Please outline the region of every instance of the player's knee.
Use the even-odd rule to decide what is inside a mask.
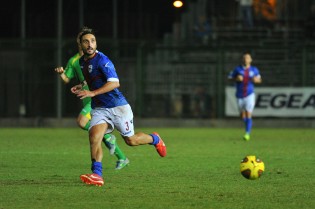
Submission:
[[[251,118],[252,115],[250,111],[249,113],[248,110],[245,115],[247,119],[248,118]]]
[[[135,146],[139,144],[136,136],[135,135],[131,137],[124,137],[124,139],[127,145],[131,146]]]
[[[99,144],[102,139],[102,136],[100,134],[96,133],[91,133],[90,131],[89,135],[89,139],[90,143],[91,146],[95,146],[95,145]]]
[[[86,123],[86,121],[82,120],[80,119],[82,118],[77,118],[77,124],[80,128],[85,129]]]

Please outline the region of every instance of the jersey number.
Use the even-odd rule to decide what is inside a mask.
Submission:
[[[126,124],[126,131],[129,131],[129,125],[127,121]]]

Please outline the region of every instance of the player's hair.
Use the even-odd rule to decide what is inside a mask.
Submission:
[[[243,55],[247,54],[251,55],[252,53],[249,51],[245,51],[241,54]]]
[[[87,34],[90,34],[95,35],[95,33],[93,29],[86,27],[88,26],[83,26],[80,32],[80,37],[79,35],[80,43],[82,41],[82,37]]]
[[[90,31],[90,32],[94,30],[86,26],[83,26],[80,31],[81,32],[86,32]]]

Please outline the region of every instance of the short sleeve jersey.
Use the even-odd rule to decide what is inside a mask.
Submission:
[[[254,66],[251,66],[248,68],[243,67],[245,66],[239,65],[232,71],[230,73],[228,77],[228,78],[233,79],[235,79],[238,75],[242,75],[243,77],[243,81],[241,82],[236,82],[236,97],[238,98],[242,98],[246,97],[251,94],[254,93],[254,84],[252,80],[252,78],[257,76],[260,77],[259,69]]]
[[[68,60],[65,70],[65,75],[70,79],[77,78],[79,82],[83,82],[84,81],[84,77],[81,70],[79,62],[80,57],[81,57],[79,53],[76,54]],[[91,98],[84,98],[82,102],[83,102],[83,106],[84,106],[91,102]],[[83,88],[83,89],[88,90],[88,86],[85,85]]]
[[[93,57],[85,61],[83,55],[80,59],[80,66],[86,81],[91,91],[95,90],[100,88],[108,82],[115,81],[119,81],[118,74],[117,76],[116,70],[113,64],[109,58],[101,52],[97,51]],[[91,103],[92,108],[99,107],[107,108],[111,108],[128,104],[127,100],[125,98],[121,92],[116,88],[112,90],[112,91],[92,97],[92,105]]]

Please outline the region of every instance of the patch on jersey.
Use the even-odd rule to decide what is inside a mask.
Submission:
[[[249,76],[252,77],[254,76],[254,72],[253,71],[249,71]]]
[[[111,62],[108,62],[104,65],[103,66],[112,70],[116,71],[116,70]]]
[[[93,68],[93,67],[94,66],[90,65],[88,67],[88,72],[91,73]]]

